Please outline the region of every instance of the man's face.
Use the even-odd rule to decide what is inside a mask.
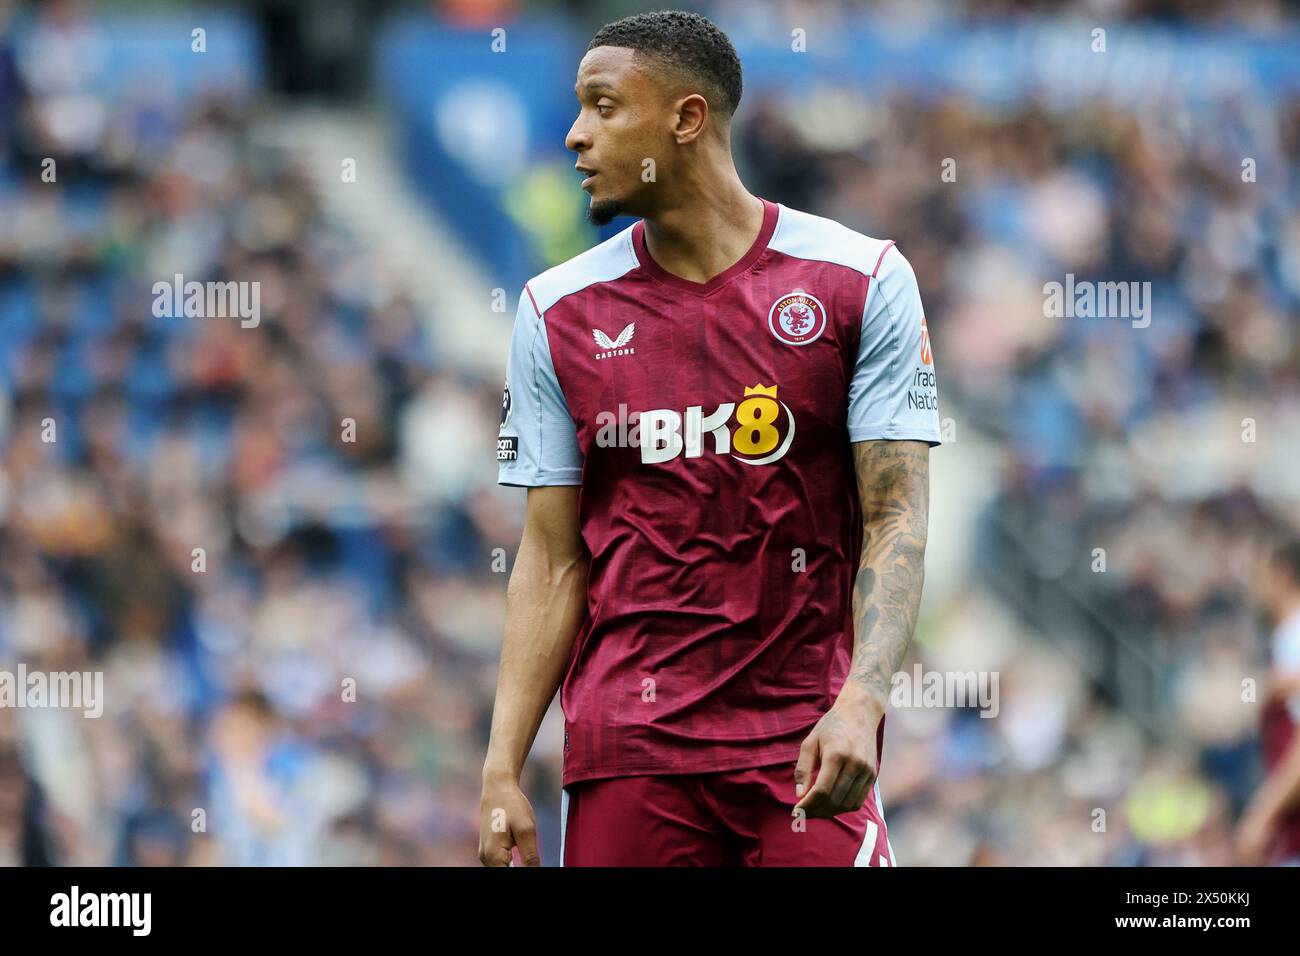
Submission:
[[[645,181],[646,159],[655,160],[655,179],[664,174],[663,163],[671,144],[672,104],[659,86],[636,61],[632,49],[604,46],[589,50],[579,65],[576,88],[581,110],[566,137],[566,146],[579,154],[576,166],[587,171],[581,187],[592,197],[587,217],[596,225],[604,225],[619,215],[644,215],[651,210],[648,200],[654,181]]]

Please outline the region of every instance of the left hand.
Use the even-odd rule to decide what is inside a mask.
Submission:
[[[797,803],[793,814],[802,810],[809,818],[828,818],[860,809],[875,781],[878,770],[876,742],[877,728],[884,712],[883,704],[865,697],[846,697],[842,695],[803,741],[795,771]],[[815,767],[817,779],[809,785]]]

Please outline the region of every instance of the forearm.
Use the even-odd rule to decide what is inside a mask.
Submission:
[[[484,768],[484,777],[496,775],[517,779],[546,712],[562,680],[575,637],[585,614],[587,561],[583,554],[555,558],[543,547],[533,545],[525,538],[508,586],[505,629],[489,745]]]
[[[863,545],[853,595],[855,639],[852,667],[842,695],[848,694],[865,699],[883,711],[890,693],[892,678],[902,664],[915,628],[923,585],[928,516],[928,447],[922,442],[861,442],[854,446],[863,524]]]
[[[1256,801],[1261,812],[1273,820],[1279,820],[1300,805],[1300,734],[1295,734],[1286,752],[1261,789]]]

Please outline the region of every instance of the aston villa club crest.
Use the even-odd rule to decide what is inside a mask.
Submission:
[[[824,306],[815,296],[797,290],[782,297],[774,303],[769,312],[769,326],[775,338],[789,345],[801,346],[809,344],[819,338],[825,330],[827,318]]]

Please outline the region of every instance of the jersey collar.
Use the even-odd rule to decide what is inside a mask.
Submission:
[[[779,205],[762,198],[764,215],[759,233],[751,247],[738,261],[718,275],[702,283],[677,276],[664,270],[650,255],[646,247],[644,233],[644,220],[638,221],[632,228],[632,243],[640,266],[654,279],[677,289],[699,295],[706,295],[721,287],[752,267],[766,250],[777,225]]]

